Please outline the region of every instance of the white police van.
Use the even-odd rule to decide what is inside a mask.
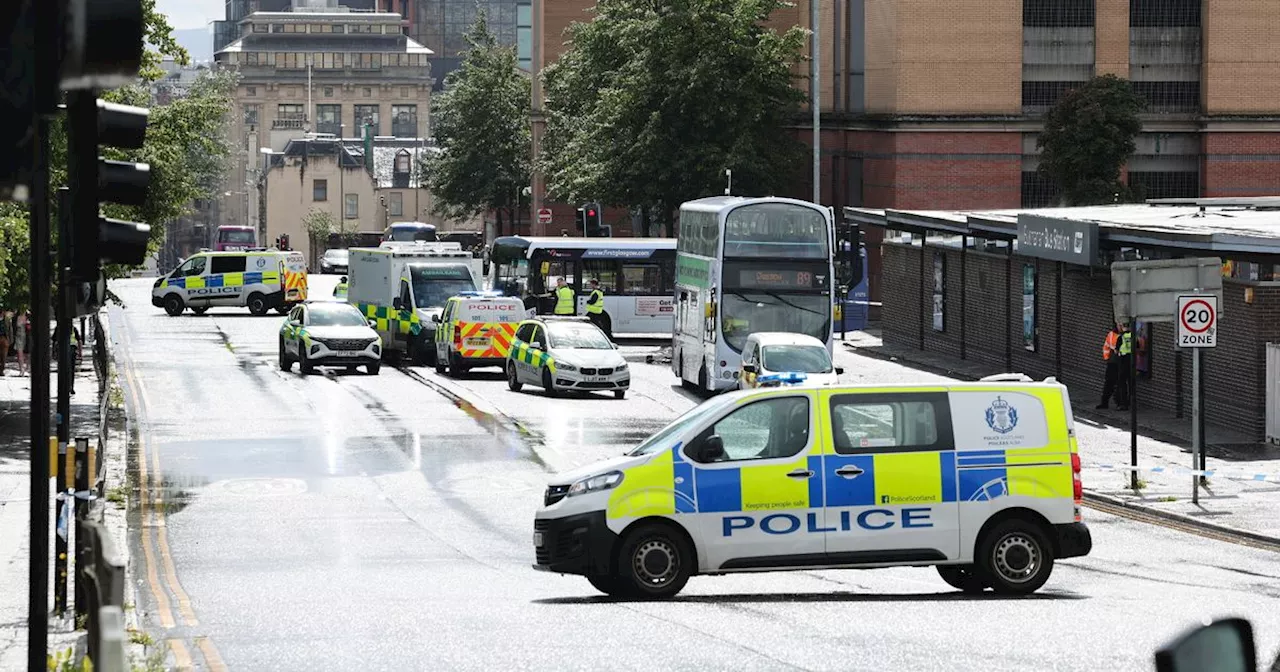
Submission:
[[[1081,518],[1082,489],[1074,421],[1066,388],[1055,381],[1002,376],[974,383],[868,386],[849,385],[780,387],[737,391],[713,398],[677,419],[627,454],[553,477],[534,522],[535,569],[585,576],[599,591],[622,597],[668,597],[677,594],[691,575],[770,570],[935,566],[943,581],[966,592],[1032,593],[1046,583],[1055,560],[1088,554],[1093,541]]]

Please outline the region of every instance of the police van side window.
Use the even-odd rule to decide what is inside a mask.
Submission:
[[[724,448],[724,455],[715,462],[785,458],[797,455],[809,444],[810,426],[809,401],[807,397],[782,397],[759,401],[738,408],[705,431],[693,443],[696,447],[712,435],[719,436]]]
[[[241,273],[245,271],[246,265],[246,257],[238,255],[232,255],[228,256],[216,256],[211,259],[210,274]]]
[[[847,394],[832,397],[830,406],[833,447],[838,454],[851,454],[885,452],[905,452],[954,449],[949,405],[945,393],[889,393],[885,394]]]
[[[203,274],[206,264],[206,257],[201,256],[199,257],[193,257],[180,266],[178,276],[198,276]]]

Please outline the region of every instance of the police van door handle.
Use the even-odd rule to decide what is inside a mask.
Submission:
[[[863,469],[854,465],[848,465],[835,470],[835,474],[847,479],[852,479],[864,473]]]
[[[815,475],[815,471],[804,469],[798,469],[786,474],[788,477],[800,479],[805,479],[810,478]]]

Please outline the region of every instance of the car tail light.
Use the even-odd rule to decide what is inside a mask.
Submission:
[[[1073,499],[1078,504],[1082,502],[1083,498],[1083,489],[1081,475],[1081,461],[1078,453],[1072,453],[1071,458],[1073,489]]]
[[[460,325],[454,325],[453,340],[456,346],[460,344],[462,339],[462,329]]]

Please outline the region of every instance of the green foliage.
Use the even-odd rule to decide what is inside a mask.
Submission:
[[[420,167],[432,190],[434,207],[439,214],[452,219],[465,219],[491,209],[517,209],[521,192],[530,182],[530,81],[519,71],[515,49],[500,45],[488,27],[485,12],[480,11],[466,38],[471,47],[466,53],[461,67],[448,75],[444,92],[436,98],[434,106],[434,135],[440,151],[428,157]]]
[[[12,203],[0,203],[0,306],[11,310],[24,311],[30,308],[29,266],[30,255],[29,223],[26,209]]]
[[[1066,205],[1086,205],[1111,203],[1129,199],[1129,190],[1120,182],[1120,169],[1136,148],[1135,139],[1142,126],[1139,116],[1146,106],[1145,100],[1133,90],[1128,81],[1113,75],[1104,75],[1093,79],[1063,96],[1046,115],[1044,128],[1036,143],[1042,150],[1039,170],[1052,179],[1061,191]]]
[[[93,668],[92,663],[87,656],[80,658],[77,662],[73,648],[69,648],[63,651],[47,655],[47,668],[48,672],[92,672]]]
[[[318,258],[321,252],[321,243],[326,242],[330,233],[334,231],[337,224],[332,214],[317,208],[312,208],[303,218],[302,223],[309,239],[309,247],[312,257],[311,261],[313,267],[318,266]]]
[[[140,77],[147,82],[158,80],[163,74],[160,65],[165,56],[171,57],[179,65],[188,65],[190,61],[189,54],[174,38],[166,16],[156,10],[156,0],[142,0],[142,5],[144,20],[144,41],[153,48],[145,50],[140,68]]]
[[[752,194],[774,193],[795,179],[803,158],[803,145],[784,129],[806,97],[796,86],[793,69],[800,61],[806,32],[795,26],[782,35],[764,25],[770,15],[787,4],[782,0],[675,0],[657,4],[641,0],[600,0],[594,21],[573,24],[570,30],[572,48],[545,71],[547,124],[541,159],[552,197],[571,202],[594,200],[613,205],[641,205],[656,210],[670,232],[671,215],[683,201],[723,192],[726,167],[733,170],[735,192]]]

